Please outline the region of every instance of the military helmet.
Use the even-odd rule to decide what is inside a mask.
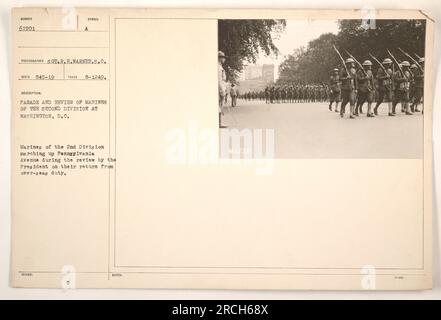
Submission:
[[[334,72],[338,72],[340,70],[338,68],[334,68],[333,71]]]
[[[393,61],[389,58],[385,58],[382,63],[385,64],[391,64],[392,62]]]
[[[346,63],[354,63],[355,61],[351,58],[347,58],[345,62]]]
[[[222,58],[220,57],[226,58],[226,56],[222,51],[218,51],[218,58]]]
[[[409,67],[412,69],[416,69],[417,67],[417,65],[415,64],[413,64]]]
[[[418,59],[420,60],[417,62],[421,63],[424,63],[425,59],[426,58],[422,57]]]
[[[364,66],[372,66],[372,62],[370,60],[366,60],[361,64]]]
[[[407,61],[402,61],[401,64],[401,66],[410,67],[410,63]]]

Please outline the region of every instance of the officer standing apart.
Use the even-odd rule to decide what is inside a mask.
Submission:
[[[362,64],[363,69],[358,70],[357,75],[358,91],[358,95],[357,104],[355,110],[356,116],[358,113],[362,114],[362,107],[365,102],[369,103],[368,104],[367,117],[374,117],[372,107],[372,103],[374,99],[374,91],[373,74],[371,68],[373,63],[369,60],[365,60]]]
[[[341,88],[342,101],[340,111],[340,115],[343,119],[345,111],[345,108],[348,103],[350,104],[350,110],[349,114],[351,119],[354,119],[355,109],[356,82],[356,72],[354,60],[352,58],[348,58],[345,62],[346,66],[341,69],[339,77],[342,83]]]
[[[221,120],[223,113],[223,105],[225,97],[227,93],[226,88],[226,73],[224,69],[222,64],[226,62],[226,58],[225,54],[221,51],[219,51],[218,54],[218,84],[219,104],[218,108],[219,120],[219,128],[226,128],[226,126],[223,126]]]

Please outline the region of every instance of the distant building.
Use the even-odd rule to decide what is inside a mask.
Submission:
[[[267,85],[274,82],[274,68],[275,68],[273,64],[265,64],[263,65],[251,65],[244,67],[243,71],[239,77],[238,87],[240,92],[257,91],[265,90],[264,89]]]
[[[262,78],[268,83],[273,83],[274,81],[275,76],[274,73],[274,65],[272,64],[264,64],[262,67]]]
[[[263,72],[263,67],[260,65],[248,65],[250,66],[246,66],[244,70],[245,76],[245,80],[257,80],[261,78],[262,78]]]

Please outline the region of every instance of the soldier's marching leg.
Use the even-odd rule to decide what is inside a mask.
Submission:
[[[395,116],[395,113],[392,112],[392,102],[388,102],[388,116]]]
[[[360,97],[360,93],[356,94],[354,94],[354,106],[355,104],[354,110],[354,114],[355,116],[359,116],[360,112],[359,114],[360,106],[360,100],[363,100]]]
[[[348,101],[347,100],[344,96],[343,99],[341,103],[340,110],[340,117],[342,118],[344,117],[346,105]]]
[[[355,115],[359,116],[358,115],[358,114],[359,113],[355,114],[355,105],[354,103],[350,103],[350,119],[354,119],[355,117]]]
[[[396,98],[396,94],[393,96],[395,97],[393,102],[392,103],[392,109],[391,113],[395,115],[396,114],[395,110],[396,112],[395,108],[396,110],[396,104],[399,103],[395,100]]]
[[[372,91],[371,91],[367,93],[367,113],[367,117],[374,117],[374,114],[372,108],[372,104],[374,100],[374,95],[376,94]]]
[[[421,102],[421,111],[423,114],[424,104],[424,90],[423,88],[419,88],[418,93],[418,99],[417,97],[415,108],[416,112],[420,112],[419,108],[418,110],[418,106]]]
[[[355,92],[351,90],[349,93],[350,112],[350,119],[354,119],[355,118],[354,113],[355,115]]]
[[[367,107],[368,105],[367,110],[366,116],[369,117],[374,117],[373,111],[372,108],[372,103],[370,102],[368,102]]]
[[[407,90],[404,95],[404,101],[403,101],[405,113],[406,115],[410,115],[414,114],[410,111],[409,96],[409,92]]]
[[[422,96],[422,92],[423,92],[422,88],[416,88],[414,97],[413,98],[413,102],[412,104],[414,113],[415,112],[420,112],[420,110],[418,108],[418,104],[420,103]]]
[[[404,102],[404,106],[405,114],[408,115],[413,115],[413,114],[410,109],[410,105],[409,102]]]
[[[366,100],[366,94],[364,92],[360,92],[358,95],[356,103],[356,108],[355,106],[356,113],[362,114],[361,109],[362,111],[362,106]]]
[[[410,110],[413,114],[415,111],[413,102],[414,100],[414,93],[412,93],[409,98],[409,102]]]
[[[377,115],[378,115],[378,109],[381,104],[383,101],[385,96],[385,92],[382,90],[380,90],[377,97],[377,101],[375,106],[374,109],[374,114]]]
[[[359,107],[358,103],[359,102],[355,103],[354,111],[353,115],[355,116],[359,116],[359,111],[358,113]]]
[[[226,126],[222,125],[222,119],[223,109],[224,96],[220,94],[219,97],[219,105],[218,109],[219,121],[219,128],[227,128]]]
[[[395,116],[395,112],[392,111],[394,111],[393,106],[394,96],[392,90],[389,90],[388,93],[389,96],[387,97],[389,98],[388,101],[388,116]]]

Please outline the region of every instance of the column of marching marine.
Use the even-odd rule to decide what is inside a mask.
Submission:
[[[367,103],[366,117],[373,117],[378,115],[378,110],[382,103],[386,102],[388,106],[388,116],[392,117],[396,115],[396,107],[400,102],[401,106],[401,112],[411,116],[415,112],[419,112],[418,106],[423,97],[424,81],[424,58],[419,58],[418,65],[416,62],[411,65],[408,61],[396,62],[398,69],[394,73],[393,68],[394,61],[387,57],[379,64],[379,68],[375,77],[372,71],[373,63],[369,60],[365,60],[360,66],[358,70],[356,70],[354,57],[346,58],[344,67],[340,69],[334,69],[330,79],[329,110],[332,110],[332,104],[335,103],[335,111],[340,113],[340,117],[344,117],[347,105],[349,104],[349,118],[353,119],[363,113],[363,104]],[[340,110],[338,110],[338,104],[341,102]],[[374,102],[376,102],[375,107],[372,107]]]

